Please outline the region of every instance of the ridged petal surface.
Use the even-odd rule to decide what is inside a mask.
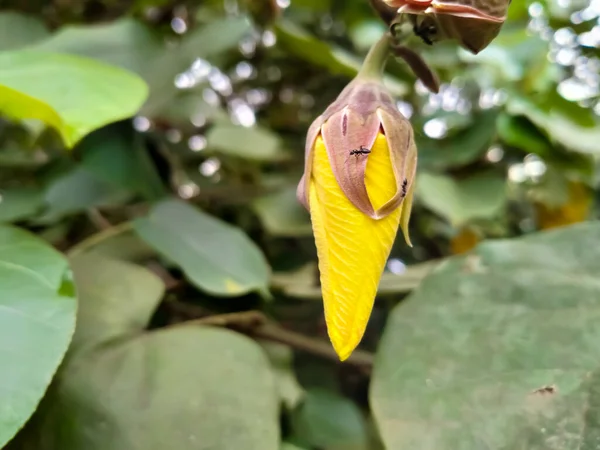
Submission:
[[[318,136],[315,144],[309,193],[310,199],[309,204],[318,255],[325,314],[329,336],[334,348],[341,360],[347,359],[361,340],[371,313],[379,281],[398,230],[402,206],[384,218],[377,220],[365,215],[354,206],[343,193],[333,173],[322,138]],[[390,160],[390,155],[385,136],[379,133],[368,157],[365,179],[367,191],[374,208],[379,208],[396,193],[397,186]]]

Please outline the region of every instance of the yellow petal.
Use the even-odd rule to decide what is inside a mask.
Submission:
[[[309,204],[318,255],[325,314],[329,336],[335,350],[342,361],[348,358],[362,338],[372,309],[379,281],[398,230],[402,206],[383,219],[375,220],[360,212],[346,197],[337,183],[329,162],[323,141],[320,137],[316,140],[309,193]],[[380,132],[368,158],[365,181],[368,194],[375,210],[386,203],[396,192],[396,184],[390,160],[390,154],[385,137]]]

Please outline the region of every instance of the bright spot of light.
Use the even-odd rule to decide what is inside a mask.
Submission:
[[[193,75],[187,72],[179,74],[175,76],[174,85],[179,89],[189,89],[195,86],[196,80]]]
[[[494,146],[490,148],[486,154],[486,158],[489,162],[494,163],[500,162],[502,159],[504,155],[504,151],[501,147],[497,146]]]
[[[563,46],[567,46],[571,47],[576,46],[577,37],[573,30],[569,28],[559,28],[554,34],[553,39],[558,45]]]
[[[183,34],[187,31],[187,27],[188,28],[186,23],[182,18],[178,17],[174,17],[171,21],[171,27],[175,33],[179,34]]]
[[[199,194],[200,190],[199,186],[192,182],[188,182],[188,183],[183,184],[178,187],[178,195],[183,199],[189,199],[194,197]]]
[[[276,0],[277,5],[282,9],[287,8],[290,6],[291,1],[289,0]]]
[[[151,123],[149,119],[145,117],[141,116],[138,116],[133,119],[133,125],[134,129],[140,132],[145,132],[149,130],[151,126]]]
[[[203,79],[207,77],[211,72],[212,66],[209,62],[201,58],[196,58],[190,67],[191,73],[198,79]]]
[[[515,164],[511,166],[508,171],[508,176],[509,180],[515,183],[521,183],[525,182],[527,178],[527,174],[525,172],[524,164],[518,163],[520,164]]]
[[[539,17],[543,16],[544,12],[544,8],[542,4],[538,2],[534,2],[529,6],[528,11],[530,17]]]
[[[207,141],[205,137],[201,135],[193,135],[195,136],[191,136],[188,140],[188,145],[191,151],[197,152],[201,151],[205,149],[207,145]]]
[[[537,155],[531,154],[524,158],[523,171],[526,176],[535,180],[542,176],[546,171],[546,165]]]
[[[210,72],[208,79],[211,86],[214,90],[225,96],[231,95],[232,91],[232,87],[230,79],[217,68],[213,68]]]
[[[387,262],[387,267],[390,272],[394,274],[399,275],[405,272],[406,270],[406,266],[403,261],[397,258],[392,258]]]
[[[246,61],[241,61],[236,65],[235,69],[235,73],[238,79],[242,80],[249,79],[254,73],[254,68],[251,64]]]
[[[220,160],[216,158],[210,158],[205,161],[199,166],[199,170],[202,175],[209,177],[217,173],[221,166]]]
[[[256,122],[256,118],[254,110],[245,102],[239,99],[233,99],[229,104],[229,109],[232,121],[236,124],[241,125],[245,127],[250,127],[254,126]]]
[[[406,119],[410,119],[412,116],[414,112],[414,108],[413,107],[410,103],[402,101],[398,101],[396,104],[398,110]]]
[[[275,45],[276,43],[276,36],[274,32],[270,30],[265,30],[262,36],[262,43],[264,47],[271,47]]]
[[[447,132],[447,124],[443,119],[439,118],[434,118],[425,123],[423,130],[426,135],[431,138],[436,139],[440,139],[446,136]]]
[[[557,87],[557,91],[564,99],[571,101],[580,101],[592,98],[598,94],[598,90],[586,83],[574,78],[570,78],[562,81]]]
[[[554,57],[555,61],[559,64],[565,66],[569,66],[573,65],[578,55],[576,50],[569,48],[561,48]]]

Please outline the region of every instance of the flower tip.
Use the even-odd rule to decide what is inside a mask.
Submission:
[[[332,342],[335,351],[338,357],[341,362],[345,361],[349,358],[356,347],[358,343],[354,344],[350,343],[345,343],[341,345]]]

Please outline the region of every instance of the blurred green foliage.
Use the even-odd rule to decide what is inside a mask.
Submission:
[[[600,435],[595,319],[598,308],[598,227],[594,222],[545,233],[535,232],[597,218],[597,163],[600,152],[600,10],[594,2],[513,0],[501,35],[476,57],[449,43],[426,46],[416,36],[407,43],[441,76],[441,93],[429,94],[402,61],[389,61],[386,81],[415,130],[420,155],[416,203],[411,224],[412,250],[399,239],[393,250],[361,349],[345,364],[338,363],[326,337],[309,217],[295,199],[295,188],[302,172],[305,130],[356,73],[368,48],[386,28],[365,0],[207,0],[200,2],[177,0],[5,0],[0,3],[0,369],[0,446],[15,450],[245,449],[421,449],[594,448]],[[488,238],[506,238],[484,243],[468,255],[451,258]]]

